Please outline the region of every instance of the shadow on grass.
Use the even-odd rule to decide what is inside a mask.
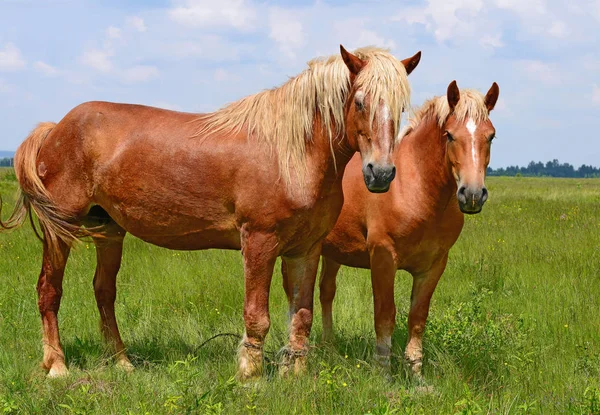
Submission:
[[[223,337],[207,343],[200,349],[200,344],[192,343],[180,338],[173,338],[169,339],[157,338],[136,339],[126,344],[128,357],[136,368],[148,368],[163,364],[170,364],[187,359],[190,356],[197,356],[199,362],[205,361],[209,362],[226,359],[229,355],[233,361],[235,357],[239,340],[235,338]],[[76,338],[62,343],[66,358],[68,367],[77,367],[84,370],[110,363],[112,359],[112,350],[100,339],[82,339]]]

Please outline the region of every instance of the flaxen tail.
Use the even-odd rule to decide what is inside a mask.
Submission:
[[[56,125],[55,123],[45,122],[38,125],[18,148],[14,158],[14,169],[20,186],[16,205],[8,220],[4,222],[0,219],[0,227],[4,229],[12,229],[21,225],[28,215],[34,230],[40,239],[43,239],[38,232],[33,222],[32,211],[35,213],[43,230],[44,236],[50,244],[55,244],[59,239],[71,246],[77,239],[90,234],[75,223],[73,215],[56,206],[38,174],[37,167],[37,157],[44,140]],[[2,202],[0,198],[0,213],[2,206]]]

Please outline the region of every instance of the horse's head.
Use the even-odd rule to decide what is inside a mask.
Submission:
[[[369,60],[364,60],[348,52],[340,45],[342,58],[350,72],[350,83],[351,87],[345,109],[345,124],[348,141],[352,149],[360,152],[362,160],[364,180],[369,191],[376,193],[386,192],[395,176],[396,170],[392,157],[393,150],[396,139],[401,114],[410,99],[410,91],[406,77],[418,64],[421,56],[420,52],[410,58],[401,61],[402,68],[397,60],[379,60],[374,68],[365,69],[369,64]]]
[[[494,82],[481,103],[473,97],[465,97],[461,99],[471,99],[472,102],[465,102],[458,117],[453,111],[458,107],[461,96],[455,80],[449,86],[447,92],[447,99],[450,110],[450,114],[445,123],[443,128],[447,143],[447,158],[458,188],[457,197],[460,209],[464,213],[472,214],[480,212],[488,197],[488,193],[484,182],[490,158],[491,143],[495,136],[495,128],[487,116],[496,104],[499,94],[499,86]],[[469,114],[479,112],[481,116],[475,118]]]

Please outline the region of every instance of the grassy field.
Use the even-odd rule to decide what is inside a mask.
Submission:
[[[425,339],[424,374],[428,389],[412,383],[398,362],[393,382],[386,381],[373,363],[374,335],[369,271],[342,268],[334,313],[337,330],[335,346],[320,346],[321,323],[318,305],[313,330],[309,372],[300,378],[282,379],[277,374],[277,352],[286,342],[286,303],[278,270],[274,278],[271,300],[272,327],[267,342],[269,362],[264,380],[252,386],[241,386],[231,379],[236,370],[236,338],[220,337],[198,348],[205,340],[218,333],[242,333],[243,274],[240,253],[223,251],[178,252],[159,249],[128,236],[118,284],[117,316],[136,371],[128,375],[114,368],[101,341],[92,284],[95,262],[94,246],[85,243],[71,255],[65,278],[63,299],[60,315],[62,340],[71,374],[67,379],[49,380],[38,366],[42,355],[35,287],[40,266],[41,246],[28,226],[0,238],[0,413],[143,414],[224,413],[274,414],[295,413],[405,414],[552,413],[600,414],[600,179],[489,178],[490,199],[481,214],[467,218],[464,232],[451,252],[448,267],[435,294]],[[411,280],[406,273],[397,273],[396,295],[399,312],[394,346],[398,361],[406,341],[406,322]],[[9,170],[0,171],[0,193],[10,206],[17,184]]]

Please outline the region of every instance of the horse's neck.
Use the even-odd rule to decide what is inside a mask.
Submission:
[[[415,167],[416,178],[420,182],[421,194],[437,204],[445,207],[456,192],[456,184],[451,171],[447,157],[446,141],[435,117],[427,117],[407,136],[403,140],[398,155],[400,159],[398,163],[401,169],[405,157],[410,158],[407,163]]]
[[[310,159],[310,163],[320,171],[323,172],[325,182],[335,181],[340,184],[346,166],[355,152],[349,144],[346,135],[342,133],[330,139],[326,131],[322,126],[320,117],[317,117],[312,141],[309,145],[310,149],[308,152]],[[332,127],[332,132],[336,129]]]

